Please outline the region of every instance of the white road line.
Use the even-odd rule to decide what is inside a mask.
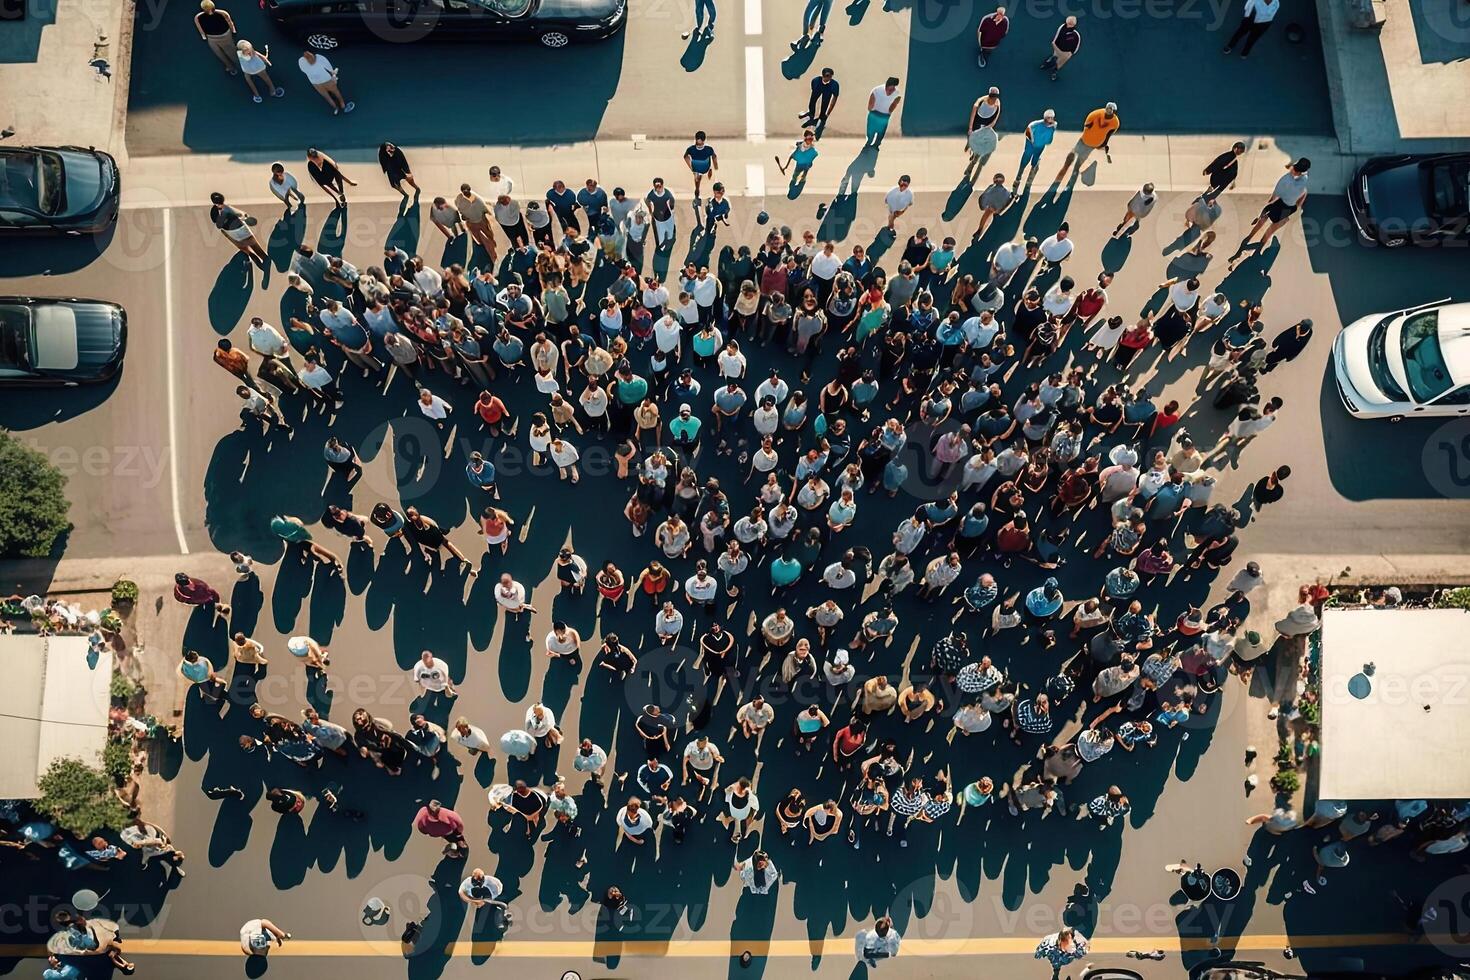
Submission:
[[[172,210],[165,208],[163,212],[164,313],[166,353],[167,396],[170,472],[170,489],[172,516],[180,553],[186,556],[190,553],[182,524],[179,467],[180,456],[177,420],[177,388],[175,359],[174,302],[172,268]]]
[[[763,198],[766,192],[765,181],[765,172],[763,163],[746,163],[746,196],[753,198]]]
[[[763,50],[761,46],[746,46],[745,54],[746,138],[754,142],[762,142],[766,136],[765,121]]]
[[[744,10],[745,35],[752,36],[762,34],[762,0],[745,0]]]

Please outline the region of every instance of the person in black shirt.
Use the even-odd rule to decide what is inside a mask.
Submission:
[[[808,109],[798,117],[801,125],[813,128],[820,139],[821,132],[837,102],[840,88],[832,68],[823,68],[819,76],[811,79],[811,92]]]
[[[907,262],[922,278],[927,268],[929,258],[935,248],[928,237],[927,229],[920,228],[909,238],[901,257],[901,262]]]
[[[1246,144],[1237,140],[1231,148],[1213,159],[1201,173],[1208,178],[1209,183],[1202,196],[1212,198],[1219,196],[1237,179],[1239,171],[1238,159],[1246,150]]]
[[[718,698],[725,683],[738,687],[739,679],[735,665],[734,650],[735,639],[734,634],[723,629],[720,623],[712,622],[709,628],[700,636],[699,643],[702,667],[707,680],[715,682],[716,688],[710,703],[714,703]]]
[[[1291,470],[1289,466],[1282,465],[1255,483],[1251,494],[1258,510],[1268,504],[1276,502],[1282,499],[1284,495],[1283,481],[1290,476]]]
[[[401,186],[405,182],[414,188],[416,194],[420,189],[414,178],[408,161],[402,149],[391,142],[385,142],[379,147],[378,162],[390,185],[406,197],[409,195]]]
[[[673,212],[675,200],[672,192],[666,189],[664,179],[656,176],[652,182],[652,187],[645,197],[654,225],[656,247],[660,250],[673,243],[675,235],[675,227]]]
[[[547,802],[546,794],[542,791],[528,786],[524,780],[516,780],[513,791],[509,799],[509,805],[514,812],[524,819],[526,826],[526,837],[531,837],[536,833],[543,818]]]
[[[1034,330],[1048,319],[1047,312],[1041,304],[1041,296],[1038,290],[1032,288],[1027,291],[1015,309],[1015,315],[1012,326],[1015,334],[1029,344]]]
[[[580,231],[580,225],[576,217],[577,200],[575,194],[569,190],[563,181],[555,180],[551,189],[546,192],[545,201],[548,210],[556,215],[565,230],[576,228]]]
[[[1067,16],[1056,32],[1051,43],[1052,55],[1041,63],[1041,68],[1050,71],[1050,79],[1055,81],[1059,72],[1080,48],[1081,37],[1077,27],[1077,16]]]

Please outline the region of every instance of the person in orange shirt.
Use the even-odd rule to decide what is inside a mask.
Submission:
[[[1055,183],[1060,184],[1067,179],[1070,169],[1074,181],[1086,161],[1095,150],[1102,149],[1110,163],[1111,159],[1108,147],[1111,137],[1121,126],[1115,102],[1108,102],[1103,108],[1092,111],[1086,118],[1082,132],[1074,147],[1070,152],[1056,178]]]

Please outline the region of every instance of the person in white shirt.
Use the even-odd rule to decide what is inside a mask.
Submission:
[[[579,656],[581,639],[579,632],[562,621],[555,621],[552,630],[545,636],[545,647],[547,656],[554,659],[559,658],[569,658],[574,664]]]
[[[1199,300],[1200,290],[1200,283],[1198,279],[1193,277],[1175,277],[1160,284],[1159,288],[1164,288],[1168,290],[1168,298],[1175,308],[1181,313],[1187,313],[1194,309]]]
[[[419,662],[415,664],[412,673],[413,681],[427,693],[435,694],[442,693],[451,698],[458,698],[458,693],[452,682],[447,664],[433,655],[431,651],[423,650]]]
[[[537,612],[536,608],[526,602],[527,595],[525,587],[520,583],[514,580],[509,573],[503,573],[495,590],[495,599],[498,605],[510,616],[518,616],[524,612]]]
[[[656,616],[655,631],[662,645],[671,645],[682,631],[684,623],[683,616],[674,605],[672,601],[664,601],[662,607]]]
[[[355,103],[345,100],[338,87],[339,72],[326,57],[307,48],[298,61],[298,66],[307,79],[332,109],[333,116],[345,112],[349,113],[355,109]]]
[[[1063,222],[1059,227],[1057,232],[1047,238],[1040,243],[1039,250],[1043,261],[1037,272],[1037,276],[1043,275],[1051,268],[1059,265],[1071,255],[1075,244],[1069,238],[1069,223]]]
[[[294,369],[290,356],[290,348],[283,334],[274,326],[264,322],[261,317],[252,317],[248,333],[248,342],[251,350],[260,355],[278,358]]]
[[[892,116],[896,111],[902,99],[899,89],[899,77],[888,77],[883,85],[874,88],[870,94],[867,105],[866,136],[865,146],[880,146],[884,138]]]
[[[854,571],[840,561],[835,561],[828,565],[823,573],[822,578],[828,587],[834,590],[841,591],[852,587],[856,582],[856,575]]]
[[[1278,179],[1271,197],[1254,222],[1249,232],[1229,260],[1228,270],[1232,271],[1245,252],[1249,249],[1256,234],[1263,226],[1267,226],[1256,252],[1260,251],[1270,242],[1277,231],[1303,204],[1308,192],[1308,178],[1311,162],[1307,157],[1302,157],[1285,168],[1287,172]]]
[[[769,895],[779,881],[779,871],[764,851],[756,851],[749,859],[735,862],[734,870],[738,871],[744,889],[751,894],[762,895]]]
[[[907,211],[914,201],[914,195],[910,187],[911,179],[909,175],[905,174],[900,177],[896,186],[891,189],[885,196],[885,201],[888,211],[887,229],[894,232],[897,218]]]
[[[1032,237],[1024,242],[1018,241],[1008,242],[998,247],[993,257],[990,268],[989,284],[999,287],[1005,287],[1018,269],[1029,259],[1034,258],[1038,245]]]
[[[1231,53],[1236,44],[1245,40],[1240,55],[1242,59],[1248,57],[1255,44],[1267,31],[1279,11],[1281,0],[1245,0],[1241,21],[1223,48],[1225,54]]]
[[[718,580],[709,574],[705,562],[701,559],[697,571],[685,580],[684,586],[687,600],[693,605],[700,605],[709,611],[713,611],[715,601],[718,590]]]
[[[819,300],[824,302],[835,278],[841,268],[842,260],[835,252],[835,243],[828,241],[823,243],[821,251],[812,257],[809,268],[810,275],[819,283]]]
[[[577,464],[580,458],[580,453],[572,443],[560,438],[556,438],[551,441],[549,448],[549,455],[552,461],[558,468],[560,479],[569,479],[572,484],[580,482],[580,473]]]
[[[893,927],[891,919],[885,916],[877,919],[871,929],[861,930],[857,933],[855,943],[857,959],[871,968],[877,967],[880,960],[892,958],[898,954],[900,946],[900,937]]]
[[[491,748],[488,738],[482,729],[469,723],[466,718],[460,717],[455,722],[450,737],[452,741],[464,748],[472,755],[477,755],[489,752]]]
[[[1074,281],[1069,277],[1064,276],[1049,289],[1043,299],[1043,307],[1049,315],[1061,317],[1067,315],[1075,301],[1071,291],[1075,285]]]
[[[747,367],[747,361],[745,356],[740,350],[738,343],[732,339],[725,346],[716,357],[720,375],[724,379],[736,379],[743,378]]]
[[[293,212],[292,200],[293,196],[298,204],[305,205],[305,198],[300,190],[298,180],[279,162],[273,162],[271,166],[271,177],[269,184],[271,192],[284,204],[288,214]]]
[[[654,339],[657,350],[671,359],[677,361],[681,354],[682,327],[672,312],[668,312],[655,322],[654,331]]]
[[[716,769],[724,760],[717,746],[705,735],[701,735],[685,747],[682,760],[682,780],[686,783],[690,783],[691,775],[700,787],[698,798],[703,799],[705,793],[715,785]]]
[[[525,730],[538,739],[542,740],[547,747],[553,748],[561,743],[563,736],[557,725],[555,714],[548,708],[538,702],[528,708],[525,717]]]
[[[425,388],[420,391],[418,403],[419,410],[424,417],[434,422],[441,431],[444,427],[448,416],[454,408],[442,398]]]

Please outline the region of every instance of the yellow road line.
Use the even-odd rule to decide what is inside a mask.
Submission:
[[[785,939],[762,941],[691,939],[610,941],[576,940],[512,940],[496,942],[453,942],[443,949],[451,957],[549,958],[592,957],[612,955],[670,958],[731,958],[747,950],[759,957],[788,958],[851,954],[852,938],[829,937],[815,940]],[[1241,953],[1276,952],[1287,946],[1298,948],[1382,947],[1413,944],[1411,936],[1399,933],[1350,935],[1252,935],[1222,940],[1222,947]],[[903,956],[984,956],[1030,954],[1035,950],[1037,937],[979,937],[948,939],[911,939],[902,944]],[[404,951],[400,943],[384,940],[321,940],[297,939],[272,950],[271,957],[403,957]],[[128,955],[235,957],[243,956],[237,940],[206,940],[125,938]],[[1171,937],[1102,937],[1091,940],[1091,954],[1121,954],[1134,949],[1161,949],[1168,953],[1208,950],[1209,940]],[[0,944],[0,959],[45,956],[44,947]]]

